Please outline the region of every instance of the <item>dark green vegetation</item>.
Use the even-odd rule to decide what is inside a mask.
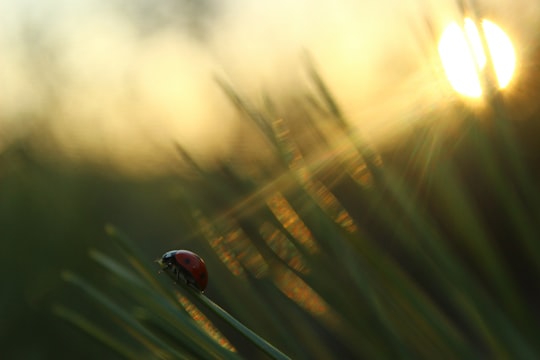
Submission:
[[[152,253],[163,246],[150,242],[156,239],[171,239],[172,234],[182,234],[182,225],[176,221],[174,201],[170,201],[170,193],[156,189],[171,188],[161,183],[137,183],[103,177],[97,172],[84,172],[79,169],[63,169],[35,162],[27,148],[22,144],[9,149],[1,155],[0,196],[0,235],[2,280],[0,353],[2,358],[16,359],[72,357],[95,358],[110,351],[93,341],[89,343],[85,335],[57,318],[51,311],[51,305],[59,300],[85,308],[90,303],[85,297],[67,291],[60,275],[62,270],[67,268],[87,274],[89,278],[99,282],[103,276],[88,259],[88,247],[102,247],[104,243],[104,224],[109,221],[134,229],[137,240],[149,239],[149,258],[156,256]],[[92,319],[101,318],[100,312],[93,311]]]
[[[538,172],[535,144],[537,113],[524,118],[513,106],[512,99],[489,96],[485,109],[474,113],[456,99],[443,111],[422,115],[402,139],[376,153],[348,125],[334,100],[314,70],[310,72],[315,90],[310,96],[273,102],[267,98],[256,107],[225,83],[219,84],[248,122],[256,127],[269,156],[266,162],[247,165],[223,160],[216,168],[200,168],[182,148],[178,148],[186,176],[137,181],[103,175],[98,170],[66,168],[38,161],[23,139],[0,155],[0,235],[2,250],[1,358],[90,358],[125,356],[129,358],[236,358],[236,354],[219,346],[189,316],[195,304],[243,356],[264,358],[259,349],[237,331],[239,326],[220,316],[213,303],[160,275],[154,260],[170,249],[185,248],[198,252],[206,261],[211,277],[206,295],[263,338],[293,358],[532,358],[539,357],[538,279],[540,259],[540,200],[537,188]],[[129,240],[111,228],[107,236],[103,228],[108,222],[129,234]],[[451,122],[459,125],[451,133],[443,126]]]

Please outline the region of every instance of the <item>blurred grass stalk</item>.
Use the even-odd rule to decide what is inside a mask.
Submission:
[[[227,304],[242,316],[270,326],[264,330],[296,357],[318,356],[325,350],[329,355],[337,347],[342,354],[371,358],[468,358],[487,357],[531,359],[539,354],[535,339],[539,327],[529,321],[528,304],[499,250],[492,242],[492,234],[452,158],[432,155],[445,153],[444,144],[427,132],[414,140],[414,156],[400,167],[388,165],[351,127],[309,58],[305,66],[317,91],[308,97],[314,106],[304,109],[304,121],[321,141],[317,157],[307,156],[285,113],[273,106],[260,112],[222,79],[217,79],[218,84],[242,113],[255,124],[273,147],[282,172],[268,176],[268,182],[246,178],[227,167],[214,171],[204,170],[178,145],[179,153],[200,177],[199,190],[187,196],[185,205],[193,208],[196,237],[209,245],[233,276],[228,286],[239,289],[243,295]],[[238,354],[204,331],[179,304],[177,296],[156,277],[156,271],[122,234],[110,226],[106,229],[121,247],[131,269],[97,251],[91,252],[91,257],[108,270],[135,310],[119,306],[115,297],[97,289],[69,271],[64,278],[83,290],[105,308],[118,323],[153,355],[159,357],[237,358]],[[538,240],[537,212],[531,216],[522,198],[530,192],[534,210],[540,205],[537,194],[503,112],[502,102],[496,96],[490,98],[502,141],[496,143],[485,135],[473,115],[464,111],[460,116],[467,117],[472,148],[471,158],[484,169],[486,186],[503,205],[504,216],[538,274]],[[287,357],[201,293],[182,291],[193,304],[218,316],[270,357],[282,359]],[[102,340],[125,357],[135,358],[131,348],[66,307],[57,307],[57,314]],[[424,180],[434,194],[431,199],[448,224],[441,224],[400,169],[418,170],[435,161]],[[331,141],[318,126],[322,121],[340,141]],[[279,322],[289,315],[301,321],[285,325]],[[309,331],[316,339],[302,339],[299,334]],[[223,295],[234,299],[232,292],[221,285]],[[279,314],[278,303],[286,307],[287,313]],[[509,190],[520,184],[521,195]],[[503,161],[494,154],[503,151]],[[476,261],[471,267],[466,258]]]
[[[112,298],[68,270],[62,275],[66,281],[78,287],[109,311],[113,317],[118,318],[124,327],[136,338],[145,344],[152,354],[160,358],[182,358],[186,357],[205,358],[234,359],[238,356],[227,346],[228,342],[218,333],[218,337],[212,337],[190,318],[180,304],[173,291],[166,289],[156,279],[156,271],[143,261],[143,257],[128,239],[115,228],[109,225],[106,228],[108,234],[123,250],[136,273],[109,257],[95,250],[89,252],[92,258],[118,278],[117,285],[139,301],[144,313],[139,314],[140,319],[135,319],[127,309],[118,306]],[[290,359],[287,356],[249,329],[203,294],[187,286],[183,286],[186,294],[200,307],[206,308],[222,319],[272,359]],[[137,359],[141,356],[128,346],[116,341],[113,336],[80,315],[62,306],[57,306],[54,310],[56,314],[84,330],[127,358]],[[170,345],[154,331],[141,324],[140,320],[148,321],[175,337],[182,349]]]

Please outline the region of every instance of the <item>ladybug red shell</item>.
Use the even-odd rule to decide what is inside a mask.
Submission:
[[[163,270],[176,281],[183,280],[189,285],[193,286],[202,292],[205,290],[208,282],[208,276],[205,263],[204,263],[203,259],[193,252],[186,250],[172,250],[165,253],[159,262]]]

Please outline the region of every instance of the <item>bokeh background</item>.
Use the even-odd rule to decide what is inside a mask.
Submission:
[[[274,228],[262,221],[254,231],[249,215],[264,217],[261,202],[278,207],[280,199],[272,191],[283,192],[300,214],[305,190],[296,190],[284,172],[295,168],[295,152],[285,146],[288,140],[299,145],[311,172],[341,203],[355,225],[348,229],[335,206],[326,201],[325,215],[354,236],[366,233],[374,240],[392,239],[394,231],[367,210],[358,184],[369,187],[369,177],[342,178],[349,167],[330,166],[332,159],[355,158],[341,141],[349,136],[342,126],[323,120],[337,114],[320,109],[321,95],[310,69],[312,63],[326,82],[346,121],[345,130],[361,133],[387,164],[403,177],[424,208],[434,212],[434,223],[481,281],[491,277],[475,267],[476,259],[451,241],[461,237],[435,195],[436,163],[452,159],[493,245],[508,256],[504,264],[519,289],[516,294],[528,305],[526,315],[536,317],[535,267],[521,258],[528,252],[505,241],[521,236],[506,225],[507,211],[485,187],[491,179],[469,155],[475,152],[475,135],[465,119],[475,116],[490,138],[491,127],[485,106],[460,100],[449,87],[438,62],[435,40],[445,24],[460,15],[460,5],[453,1],[283,1],[93,0],[49,1],[0,1],[0,262],[2,290],[0,313],[0,357],[6,359],[113,358],[119,355],[52,313],[54,304],[71,304],[106,324],[107,316],[91,309],[91,301],[65,284],[59,274],[68,268],[100,284],[106,276],[88,256],[88,248],[112,249],[103,227],[109,222],[124,230],[145,253],[149,263],[171,248],[190,248],[206,257],[211,273],[208,295],[248,320],[257,310],[283,308],[300,323],[294,335],[311,328],[309,335],[320,339],[323,355],[354,355],[349,339],[337,340],[331,315],[326,319],[316,305],[288,294],[284,282],[262,262],[244,240],[238,240],[236,249],[251,281],[238,276],[222,249],[205,233],[203,223],[241,212],[239,227],[264,234]],[[515,80],[505,95],[506,108],[532,184],[538,177],[538,57],[540,5],[530,0],[506,1],[477,2],[483,14],[503,26],[515,44],[519,62]],[[276,156],[275,145],[244,105],[233,100],[236,92],[272,121],[276,134],[292,134],[273,138],[282,141]],[[422,277],[423,268],[390,240],[383,248],[430,289],[430,282]],[[253,316],[257,330],[298,356],[303,353],[264,318]],[[262,284],[242,314],[229,292],[257,287],[257,278]],[[283,298],[265,294],[265,281],[282,284]],[[244,354],[258,355],[231,331],[229,335]],[[346,289],[347,282],[326,286],[330,279],[317,279],[320,289]],[[288,266],[302,275],[306,264],[291,258]],[[322,226],[309,229],[319,242],[327,230]],[[528,192],[517,190],[518,198],[527,205]],[[274,211],[293,220],[295,212]],[[525,339],[532,339],[536,329],[527,329]],[[318,354],[314,344],[304,355]],[[495,141],[497,151],[504,153],[507,149]]]

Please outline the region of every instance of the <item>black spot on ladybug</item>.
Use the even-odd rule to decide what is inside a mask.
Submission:
[[[185,258],[184,261],[185,264],[190,264],[191,260],[189,258]]]
[[[202,279],[206,278],[206,273],[201,273],[200,276],[201,280]]]

